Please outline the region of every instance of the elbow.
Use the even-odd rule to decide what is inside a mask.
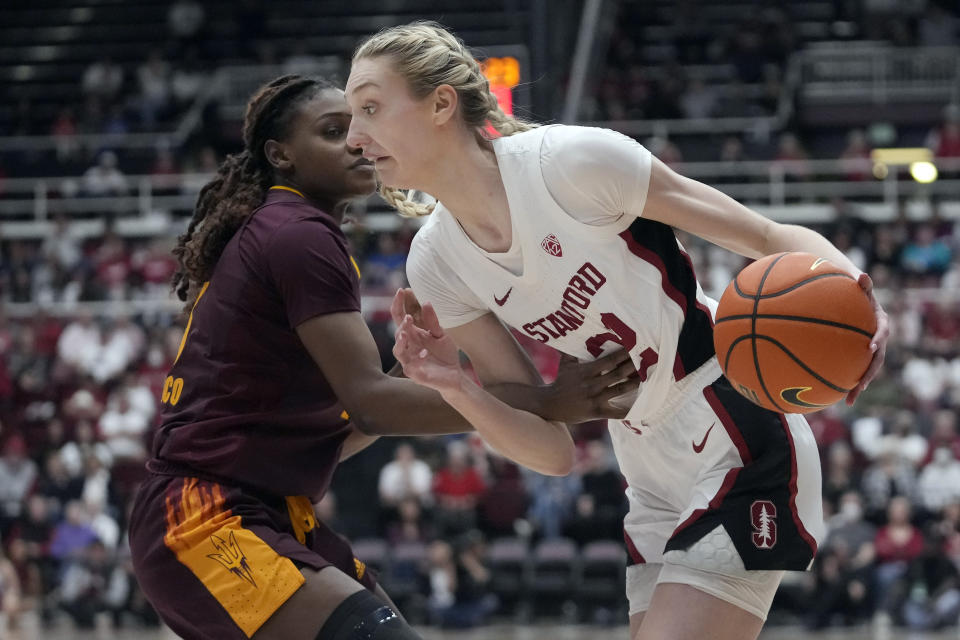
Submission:
[[[551,459],[543,468],[539,470],[543,475],[554,476],[565,476],[572,472],[574,468],[576,460],[576,449],[571,440],[568,447],[566,447]]]

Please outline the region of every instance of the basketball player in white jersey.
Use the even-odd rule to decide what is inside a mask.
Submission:
[[[819,463],[815,441],[803,416],[766,411],[741,397],[722,376],[712,346],[712,319],[716,303],[703,294],[672,226],[753,258],[782,251],[804,251],[823,256],[848,271],[871,296],[871,281],[823,236],[804,228],[771,222],[706,185],[678,176],[632,139],[607,130],[565,126],[533,127],[501,112],[476,62],[461,41],[432,23],[420,23],[389,29],[369,38],[355,53],[346,93],[353,115],[347,139],[376,164],[386,199],[405,215],[426,215],[431,209],[408,199],[403,189],[422,190],[438,199],[430,219],[415,237],[407,263],[409,281],[424,307],[418,324],[404,309],[414,301],[400,291],[392,309],[399,324],[395,353],[410,378],[441,392],[445,400],[467,417],[491,446],[516,462],[546,474],[568,474],[574,463],[574,446],[565,426],[508,406],[480,388],[459,368],[458,348],[467,353],[482,384],[504,382],[540,384],[539,376],[505,324],[563,352],[587,361],[621,348],[629,351],[641,383],[626,419],[608,422],[619,465],[628,482],[629,513],[625,521],[625,537],[631,561],[626,575],[632,639],[740,639],[757,637],[784,570],[807,570],[823,537]],[[877,304],[878,329],[871,344],[876,357],[849,402],[866,386],[882,362],[888,331],[885,313]],[[503,136],[491,141],[483,132],[487,122]]]

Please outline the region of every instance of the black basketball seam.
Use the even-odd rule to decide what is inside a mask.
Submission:
[[[872,338],[873,334],[865,330],[855,326],[823,319],[798,316],[773,314],[757,314],[755,318],[763,319],[786,320],[807,323],[822,324],[855,332]],[[726,321],[747,319],[753,317],[749,314],[742,314],[740,315],[726,316],[722,318],[715,320],[715,324]]]
[[[843,273],[828,273],[814,276],[793,284],[785,289],[762,295],[761,298],[766,299],[783,295],[811,282],[821,279],[835,277],[842,277],[854,280],[849,274]]]
[[[756,326],[757,320],[756,316],[760,302],[763,286],[769,274],[777,263],[788,254],[784,253],[775,258],[767,268],[764,273],[758,285],[757,292],[754,298],[754,306],[753,315],[751,323],[751,332],[755,369],[760,386],[770,401],[772,405],[783,411],[778,403],[773,398],[766,386],[760,369],[757,345],[757,339]]]
[[[738,280],[739,274],[733,281],[735,292],[742,297],[748,299],[753,299],[754,297],[753,295],[744,293],[740,288]]]
[[[822,377],[808,366],[781,343],[775,339],[759,333],[754,339],[769,341],[779,348],[792,359],[808,373],[825,385],[836,391],[844,393],[848,393],[853,389],[847,389],[834,384]]]
[[[750,339],[752,336],[750,334],[740,336],[731,343],[728,348],[723,369],[725,371],[727,371],[729,366],[729,361],[732,355],[735,346],[739,343],[744,340]]]

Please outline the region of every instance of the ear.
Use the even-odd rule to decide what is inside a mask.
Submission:
[[[291,170],[294,164],[284,143],[271,139],[264,144],[264,152],[268,161],[276,170],[284,172]]]
[[[456,115],[459,97],[455,89],[451,86],[447,84],[442,84],[437,87],[433,93],[432,114],[435,124],[442,125],[447,123]]]

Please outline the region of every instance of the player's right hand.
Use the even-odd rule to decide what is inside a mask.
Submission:
[[[432,332],[417,326],[411,314],[406,314],[401,321],[395,333],[395,343],[393,349],[393,354],[403,367],[404,375],[413,381],[441,392],[458,390],[463,381],[463,375],[459,362],[459,351],[451,338],[436,325],[441,335],[435,336]],[[424,307],[424,312],[435,320],[437,316],[428,302]]]
[[[627,351],[620,350],[589,362],[580,362],[573,356],[562,354],[556,380],[548,386],[550,399],[544,408],[549,414],[541,417],[572,424],[599,419],[623,419],[631,407],[622,403],[612,404],[613,399],[636,392],[640,385],[635,366]]]

